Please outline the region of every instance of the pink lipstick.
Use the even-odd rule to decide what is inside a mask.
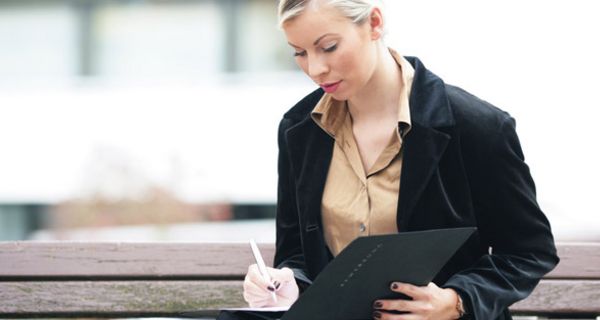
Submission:
[[[323,89],[324,90],[328,93],[332,93],[336,91],[339,85],[342,81],[341,80],[339,81],[334,83],[322,84],[320,85]]]

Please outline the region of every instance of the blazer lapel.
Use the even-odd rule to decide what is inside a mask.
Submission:
[[[309,275],[313,278],[325,267],[332,257],[326,245],[322,229],[321,209],[322,196],[332,156],[334,140],[313,122],[310,117],[305,119],[297,125],[289,129],[286,134],[292,167],[296,182],[296,197],[301,230],[306,264]]]
[[[322,196],[332,156],[334,140],[314,123],[309,116],[286,132],[289,151],[296,182],[298,208],[301,219],[304,219],[304,225],[305,231],[309,231],[321,225],[321,206]]]
[[[411,57],[405,57],[415,68],[415,73],[409,101],[412,127],[404,139],[402,171],[400,181],[400,191],[398,203],[397,221],[398,231],[408,231],[410,219],[414,212],[415,206],[437,168],[443,154],[447,146],[451,136],[443,131],[453,127],[455,123],[448,99],[444,82],[438,77],[426,69],[418,58]]]
[[[399,231],[408,231],[408,224],[413,213],[416,204],[436,169],[443,153],[450,139],[449,135],[440,131],[430,128],[424,127],[418,124],[413,124],[411,130],[406,136],[404,143],[402,170],[400,184],[400,190],[398,203],[397,224]]]

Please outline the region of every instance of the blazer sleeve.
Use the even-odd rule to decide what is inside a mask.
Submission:
[[[278,185],[277,198],[276,221],[276,249],[274,261],[274,266],[277,268],[287,267],[293,270],[296,280],[302,292],[312,282],[307,275],[305,261],[301,243],[301,232],[296,200],[295,193],[295,187],[285,134],[285,131],[292,126],[293,122],[289,119],[285,118],[281,120],[278,131]]]
[[[470,181],[480,238],[491,246],[491,253],[481,257],[475,264],[451,277],[443,286],[455,289],[462,297],[470,319],[495,319],[512,304],[527,297],[538,283],[541,277],[555,267],[559,260],[548,220],[537,204],[535,186],[524,158],[515,128],[515,120],[506,115],[499,125],[486,149],[475,151],[480,154],[466,166],[470,174]]]

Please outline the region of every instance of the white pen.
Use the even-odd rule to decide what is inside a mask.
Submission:
[[[254,239],[250,239],[250,243],[252,251],[258,267],[260,273],[265,281],[272,285],[272,281],[269,275],[265,264],[261,254],[258,247],[255,242]],[[277,298],[275,292],[271,291],[270,290],[274,302],[277,302]]]

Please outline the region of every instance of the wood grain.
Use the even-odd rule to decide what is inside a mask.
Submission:
[[[247,271],[248,266],[254,262],[249,245],[242,243],[98,243],[72,242],[24,242],[0,242],[0,280],[43,278],[41,279],[64,278],[95,279],[99,278],[112,279],[143,279],[152,278],[175,279],[241,279]],[[275,247],[271,244],[259,244],[266,263],[271,266]]]
[[[600,243],[558,243],[557,246],[558,254],[561,260],[557,267],[544,278],[551,279],[600,279]]]
[[[246,272],[248,265],[254,262],[249,245],[244,243],[98,243],[76,242],[25,242],[0,242],[0,318],[23,317],[108,317],[159,316],[179,317],[182,312],[197,310],[197,316],[215,316],[217,307],[244,307],[241,280]],[[512,306],[510,310],[516,314],[549,315],[575,315],[600,316],[600,243],[559,243],[558,250],[561,261],[557,268],[543,279],[530,297]],[[274,251],[274,244],[260,244],[265,261],[272,262]]]
[[[597,316],[600,315],[600,280],[542,280],[531,295],[526,299],[515,304],[510,308],[512,312],[524,314],[585,314]]]
[[[0,317],[22,316],[40,317],[83,316],[179,316],[185,312],[196,311],[198,315],[215,315],[219,307],[240,307],[245,305],[242,296],[242,281],[58,281],[43,281],[41,282],[0,282]],[[542,314],[546,315],[561,314],[600,315],[600,281],[562,280],[543,280],[529,298],[512,306],[511,311],[517,314]]]
[[[0,317],[4,318],[14,316],[22,317],[95,316],[177,316],[185,312],[200,311],[199,315],[216,315],[218,307],[238,307],[246,305],[242,296],[242,281],[71,281],[63,281],[57,282],[47,281],[45,282],[0,282]]]
[[[73,242],[24,242],[0,242],[0,279],[65,277],[78,278],[170,278],[193,279],[216,278],[239,279],[246,273],[248,264],[255,263],[246,243],[95,243]],[[551,279],[600,279],[600,243],[559,243],[557,247],[561,262],[546,278]],[[258,244],[268,265],[273,262],[274,244]]]

